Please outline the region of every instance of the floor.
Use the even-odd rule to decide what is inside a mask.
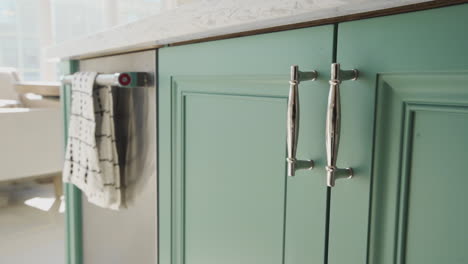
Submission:
[[[61,198],[55,198],[54,186],[53,183],[39,183],[32,181],[19,184],[0,184],[0,264],[24,264],[28,263],[53,264],[63,264],[65,261],[64,205]]]

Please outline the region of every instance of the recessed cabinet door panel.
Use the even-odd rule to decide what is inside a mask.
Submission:
[[[342,83],[342,135],[338,165],[355,167],[354,179],[337,181],[331,195],[329,264],[349,263],[356,264],[366,263],[378,264],[466,263],[467,213],[461,206],[468,201],[468,194],[460,186],[466,185],[464,164],[468,158],[467,120],[468,94],[467,76],[468,64],[468,35],[463,33],[468,22],[468,4],[339,24],[338,29],[337,61],[346,69],[355,68],[360,70],[360,78],[355,82],[347,81]]]
[[[328,69],[332,59],[333,26],[312,28],[184,46],[160,49],[159,76],[159,256],[160,264],[228,264],[249,263],[253,264],[314,263],[323,263],[325,249],[326,191],[323,165],[325,117]],[[321,75],[317,81],[300,83],[301,118],[297,157],[304,159],[316,159],[318,169],[297,172],[295,177],[286,177],[286,121],[290,66],[297,63],[302,71],[316,69]]]
[[[396,263],[468,263],[468,254],[466,247],[468,240],[468,230],[466,226],[468,219],[468,213],[463,209],[468,197],[465,187],[468,183],[465,166],[468,159],[468,72],[454,73],[408,74],[384,74],[380,76],[378,91],[378,118],[376,130],[376,153],[373,190],[372,226],[370,251],[372,263],[391,263],[387,260],[394,258]]]
[[[179,253],[184,255],[186,263],[229,263],[247,263],[254,261],[260,263],[281,263],[282,256],[285,185],[284,164],[271,162],[271,160],[281,160],[284,155],[283,144],[274,144],[275,138],[284,138],[284,100],[266,97],[201,94],[188,94],[183,96],[184,104],[181,111],[184,116],[181,131],[184,135],[181,144],[181,151],[184,155],[178,180],[186,198],[175,205],[185,222],[178,231],[184,233],[184,237],[175,237],[180,242]],[[270,115],[277,115],[279,119],[272,119]]]

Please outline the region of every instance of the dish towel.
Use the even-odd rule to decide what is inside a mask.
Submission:
[[[63,181],[76,185],[87,197],[88,201],[102,207],[117,210],[122,207],[121,181],[116,143],[113,110],[113,100],[110,86],[95,86],[97,72],[80,72],[73,74],[71,94],[71,109],[63,175]]]

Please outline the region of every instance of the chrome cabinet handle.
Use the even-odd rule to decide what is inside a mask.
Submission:
[[[341,115],[340,92],[340,85],[342,81],[351,80],[356,80],[358,77],[358,71],[354,69],[352,70],[341,70],[339,63],[333,63],[331,66],[331,71],[330,88],[328,102],[326,122],[326,142],[327,164],[326,168],[327,174],[327,185],[332,188],[335,184],[335,180],[342,178],[350,178],[353,176],[353,172],[352,168],[340,168],[336,167],[340,137]]]
[[[311,160],[297,160],[296,156],[299,128],[300,115],[299,102],[299,84],[301,81],[316,80],[318,74],[316,71],[304,72],[299,71],[299,68],[296,64],[291,67],[290,87],[288,99],[287,120],[287,176],[294,176],[296,170],[305,169],[312,169],[315,163]]]

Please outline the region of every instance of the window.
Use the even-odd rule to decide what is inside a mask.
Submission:
[[[31,81],[41,80],[46,81],[56,80],[56,64],[48,62],[41,52],[47,47],[61,42],[79,38],[114,26],[132,22],[145,17],[156,14],[161,10],[163,5],[168,6],[174,6],[181,5],[195,0],[41,0],[0,0],[0,67],[16,67],[22,80]]]

